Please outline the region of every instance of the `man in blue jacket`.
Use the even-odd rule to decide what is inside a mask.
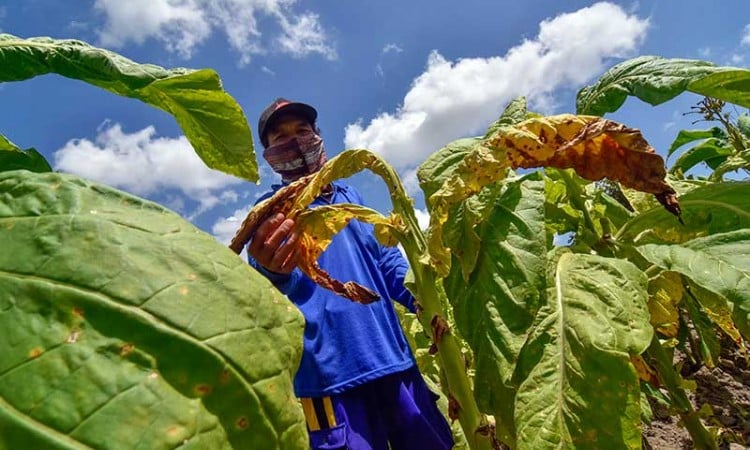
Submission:
[[[354,220],[337,235],[319,259],[319,265],[336,279],[357,282],[377,292],[382,299],[367,305],[353,302],[315,284],[297,268],[296,235],[293,231],[294,222],[279,214],[261,224],[248,247],[249,262],[295,303],[306,319],[303,356],[294,382],[295,392],[303,405],[312,449],[400,450],[421,449],[439,450],[452,448],[453,442],[450,428],[434,403],[437,397],[426,387],[401,328],[391,298],[414,312],[414,300],[403,284],[407,263],[397,248],[381,246],[374,236],[372,226]],[[316,123],[317,111],[309,105],[279,98],[264,110],[258,124],[258,134],[264,147],[263,156],[285,184],[319,170],[326,161],[326,153]],[[338,181],[327,187],[311,206],[337,203],[362,204],[362,197],[351,187]],[[271,196],[272,191],[260,199]],[[274,191],[282,186],[274,185]]]

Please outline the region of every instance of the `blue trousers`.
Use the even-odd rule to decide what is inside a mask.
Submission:
[[[411,450],[429,449],[434,450],[450,450],[453,445],[451,429],[436,405],[437,395],[429,390],[417,368],[413,367],[405,371],[385,376],[349,390],[343,393],[322,398],[305,398],[301,399],[307,422],[312,450],[333,450],[337,449],[360,450]]]

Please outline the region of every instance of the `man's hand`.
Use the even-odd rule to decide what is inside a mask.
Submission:
[[[297,265],[297,257],[296,246],[298,239],[298,235],[292,232],[294,225],[294,220],[286,219],[283,214],[279,213],[267,219],[259,226],[248,247],[248,252],[261,266],[270,271],[280,274],[289,274]]]

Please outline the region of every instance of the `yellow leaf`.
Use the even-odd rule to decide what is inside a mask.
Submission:
[[[635,368],[640,380],[648,383],[656,387],[660,387],[660,382],[656,370],[649,366],[641,355],[631,355],[630,358],[631,362]]]
[[[396,177],[392,169],[379,157],[365,150],[354,150],[345,152],[330,160],[320,171],[299,179],[280,189],[271,197],[257,204],[248,214],[229,246],[238,255],[263,222],[279,212],[287,218],[295,221],[295,230],[301,236],[297,247],[300,254],[299,269],[316,283],[340,295],[360,303],[369,303],[379,298],[377,293],[352,281],[343,282],[334,279],[318,265],[317,259],[330,243],[333,236],[341,230],[354,218],[374,224],[376,238],[385,245],[395,245],[404,227],[401,217],[395,214],[388,218],[371,209],[357,205],[343,204],[323,206],[308,210],[308,206],[334,180],[348,177],[366,168],[383,177],[390,190],[395,204],[399,194],[404,191],[402,187],[390,185]]]
[[[649,280],[648,290],[649,294],[648,306],[650,314],[650,322],[664,337],[676,338],[679,330],[679,311],[678,306],[685,292],[681,277],[678,273],[666,271],[661,273],[656,277]]]
[[[380,239],[386,240],[393,245],[397,242],[392,233],[398,233],[399,216],[393,215],[388,219],[377,212],[362,206],[350,204],[334,204],[336,205],[323,206],[304,211],[297,218],[295,228],[299,234],[298,250],[301,256],[298,267],[316,283],[340,295],[360,303],[366,304],[379,299],[378,294],[363,286],[351,281],[343,283],[334,279],[318,265],[317,259],[330,243],[334,235],[340,231],[354,218],[375,225]]]
[[[451,206],[479,192],[482,187],[505,177],[506,169],[549,167],[563,169],[572,168],[582,177],[592,181],[607,178],[618,182],[627,187],[654,194],[665,207],[679,217],[680,211],[675,192],[664,180],[666,173],[663,160],[646,141],[639,131],[600,117],[564,114],[555,116],[528,119],[511,126],[500,127],[475,147],[457,166],[452,176],[428,200],[431,206],[431,219],[429,248],[433,265],[441,275],[446,276],[450,267],[450,253],[443,245],[442,230]]]

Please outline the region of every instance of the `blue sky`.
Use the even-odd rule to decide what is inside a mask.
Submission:
[[[106,0],[86,1],[20,0],[0,2],[0,31],[22,37],[43,36],[81,39],[116,51],[136,61],[170,67],[214,68],[221,76],[226,90],[239,101],[255,133],[258,115],[278,95],[314,105],[330,157],[350,147],[366,147],[381,154],[399,170],[420,208],[424,207],[414,176],[415,167],[431,153],[453,139],[482,133],[512,99],[527,95],[531,109],[548,114],[574,112],[575,93],[617,62],[639,55],[705,59],[720,65],[750,66],[750,1],[658,0],[635,2],[440,0],[358,2],[274,0]],[[196,157],[171,116],[131,99],[122,98],[77,81],[49,75],[22,82],[0,84],[0,132],[23,148],[34,147],[43,153],[57,170],[79,174],[162,203],[221,240],[227,242],[254,201],[277,178],[259,156],[262,180],[259,186],[209,170]],[[687,94],[655,109],[631,98],[612,118],[639,129],[662,155],[680,129],[693,127],[683,115],[699,98]],[[385,185],[370,175],[359,175],[350,179],[372,206],[384,212],[390,209]],[[262,151],[256,137],[256,152]]]

